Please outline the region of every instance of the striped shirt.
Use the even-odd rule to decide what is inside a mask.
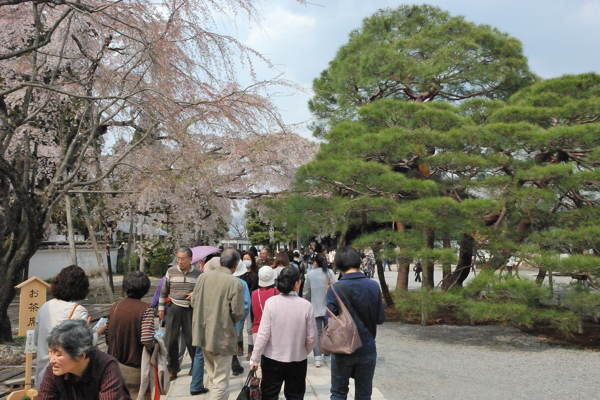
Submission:
[[[166,274],[164,283],[160,295],[158,309],[162,312],[165,308],[165,300],[168,296],[174,305],[186,308],[190,306],[190,300],[186,299],[188,293],[193,292],[197,279],[202,272],[190,265],[190,269],[186,273],[182,272],[178,265],[168,269]]]

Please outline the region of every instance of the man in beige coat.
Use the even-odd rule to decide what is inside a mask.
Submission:
[[[221,266],[215,270],[205,272],[199,277],[194,290],[191,301],[193,309],[192,334],[192,344],[202,348],[208,376],[208,387],[211,393],[211,400],[229,399],[229,379],[231,368],[232,356],[237,353],[237,334],[235,323],[241,320],[244,316],[244,291],[242,282],[232,275],[238,264],[240,257],[237,251],[229,249],[222,253],[220,260]]]

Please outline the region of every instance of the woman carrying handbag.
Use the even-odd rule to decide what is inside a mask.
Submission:
[[[303,399],[306,387],[307,357],[314,347],[317,341],[317,335],[313,309],[308,301],[299,297],[297,293],[301,283],[299,271],[294,267],[285,267],[281,272],[277,281],[277,288],[282,294],[268,299],[265,304],[262,318],[250,362],[250,367],[252,371],[260,364],[262,371],[261,389],[262,393],[262,400],[277,400],[282,385],[285,381],[284,395],[287,400],[298,400]]]

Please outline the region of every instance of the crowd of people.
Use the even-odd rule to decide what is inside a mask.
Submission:
[[[111,306],[106,321],[92,329],[89,325],[88,312],[77,302],[88,296],[89,282],[84,271],[75,265],[64,268],[52,281],[51,289],[54,298],[41,308],[36,319],[36,338],[38,350],[35,384],[39,391],[38,399],[143,399],[152,391],[162,390],[181,373],[181,361],[186,350],[192,360],[190,392],[192,396],[210,392],[211,400],[229,399],[229,377],[245,372],[239,360],[245,353],[251,370],[256,370],[261,377],[262,400],[277,400],[283,385],[286,400],[304,398],[309,353],[313,351],[316,369],[326,363],[331,366],[331,400],[347,399],[350,376],[355,380],[355,399],[370,399],[377,355],[375,346],[376,326],[384,322],[385,314],[379,285],[367,277],[361,255],[351,247],[343,247],[328,253],[318,244],[301,251],[281,251],[271,258],[267,249],[257,250],[252,248],[245,252],[221,248],[194,264],[192,250],[187,247],[180,248],[161,281],[150,305],[140,300],[149,292],[150,280],[142,271],[131,272],[123,278],[123,291],[126,297]],[[356,325],[363,345],[351,354],[322,354],[320,339],[329,317],[328,309],[337,316],[341,307],[345,306]],[[106,354],[97,349],[96,342],[99,335],[105,335],[107,347]],[[149,377],[159,369],[164,381],[153,384]],[[333,289],[344,304],[338,304]],[[247,354],[244,345],[244,336],[247,337]],[[204,369],[208,379],[204,383]],[[160,320],[155,327],[155,316]]]

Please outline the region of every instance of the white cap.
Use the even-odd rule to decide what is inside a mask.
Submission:
[[[233,272],[233,276],[239,277],[240,276],[247,272],[247,269],[245,265],[241,259],[238,263],[238,264],[235,271]]]
[[[264,266],[259,269],[258,275],[259,279],[259,284],[258,282],[259,287],[267,287],[273,285],[275,281],[276,276],[275,272],[272,267],[268,266]]]

